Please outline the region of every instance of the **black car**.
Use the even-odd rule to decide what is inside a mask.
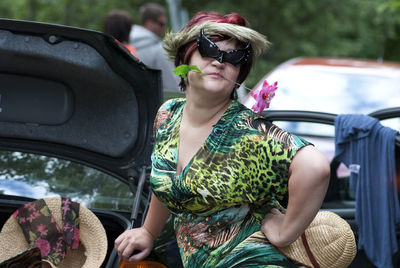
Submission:
[[[108,248],[103,267],[117,267],[119,260],[113,249],[115,240],[123,231],[135,226],[140,226],[150,198],[148,178],[150,169],[150,159],[153,143],[153,119],[162,100],[160,71],[146,67],[112,38],[99,32],[57,25],[0,19],[0,228],[16,209],[33,200],[53,196],[68,197],[92,210],[102,223],[107,233]],[[173,234],[167,231],[156,243],[157,250],[149,257],[179,267],[181,258],[163,258],[170,248],[174,251],[169,256],[178,254]]]

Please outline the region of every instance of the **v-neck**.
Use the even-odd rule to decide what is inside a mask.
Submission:
[[[175,177],[178,178],[184,178],[188,171],[191,165],[197,157],[204,149],[204,148],[211,138],[212,135],[215,129],[219,126],[222,121],[225,121],[225,117],[229,114],[233,106],[234,100],[231,101],[228,107],[219,119],[215,125],[213,125],[212,129],[204,141],[199,148],[191,158],[185,166],[184,166],[179,174],[177,174],[177,170],[179,158],[179,151],[181,142],[180,141],[180,129],[183,116],[183,111],[186,104],[186,100],[185,100],[179,112],[179,118],[177,118],[177,122],[174,131],[177,131],[176,137],[178,139],[175,150],[176,150],[175,169]]]

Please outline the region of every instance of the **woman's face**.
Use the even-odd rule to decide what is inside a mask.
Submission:
[[[187,90],[203,90],[212,93],[212,92],[229,96],[234,88],[240,69],[240,65],[236,66],[226,62],[221,63],[212,58],[202,57],[197,49],[196,49],[190,58],[189,65],[196,65],[202,72],[202,74],[193,71],[188,73],[188,83]],[[238,42],[233,39],[215,42],[220,50],[227,51],[239,48]]]

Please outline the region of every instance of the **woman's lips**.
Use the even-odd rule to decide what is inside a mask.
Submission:
[[[218,78],[219,79],[223,78],[221,74],[217,73],[209,73],[208,75],[213,78]]]

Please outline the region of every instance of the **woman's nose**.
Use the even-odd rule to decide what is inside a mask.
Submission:
[[[217,59],[213,59],[212,62],[213,65],[220,68],[225,66],[225,63],[223,62],[218,58]]]

